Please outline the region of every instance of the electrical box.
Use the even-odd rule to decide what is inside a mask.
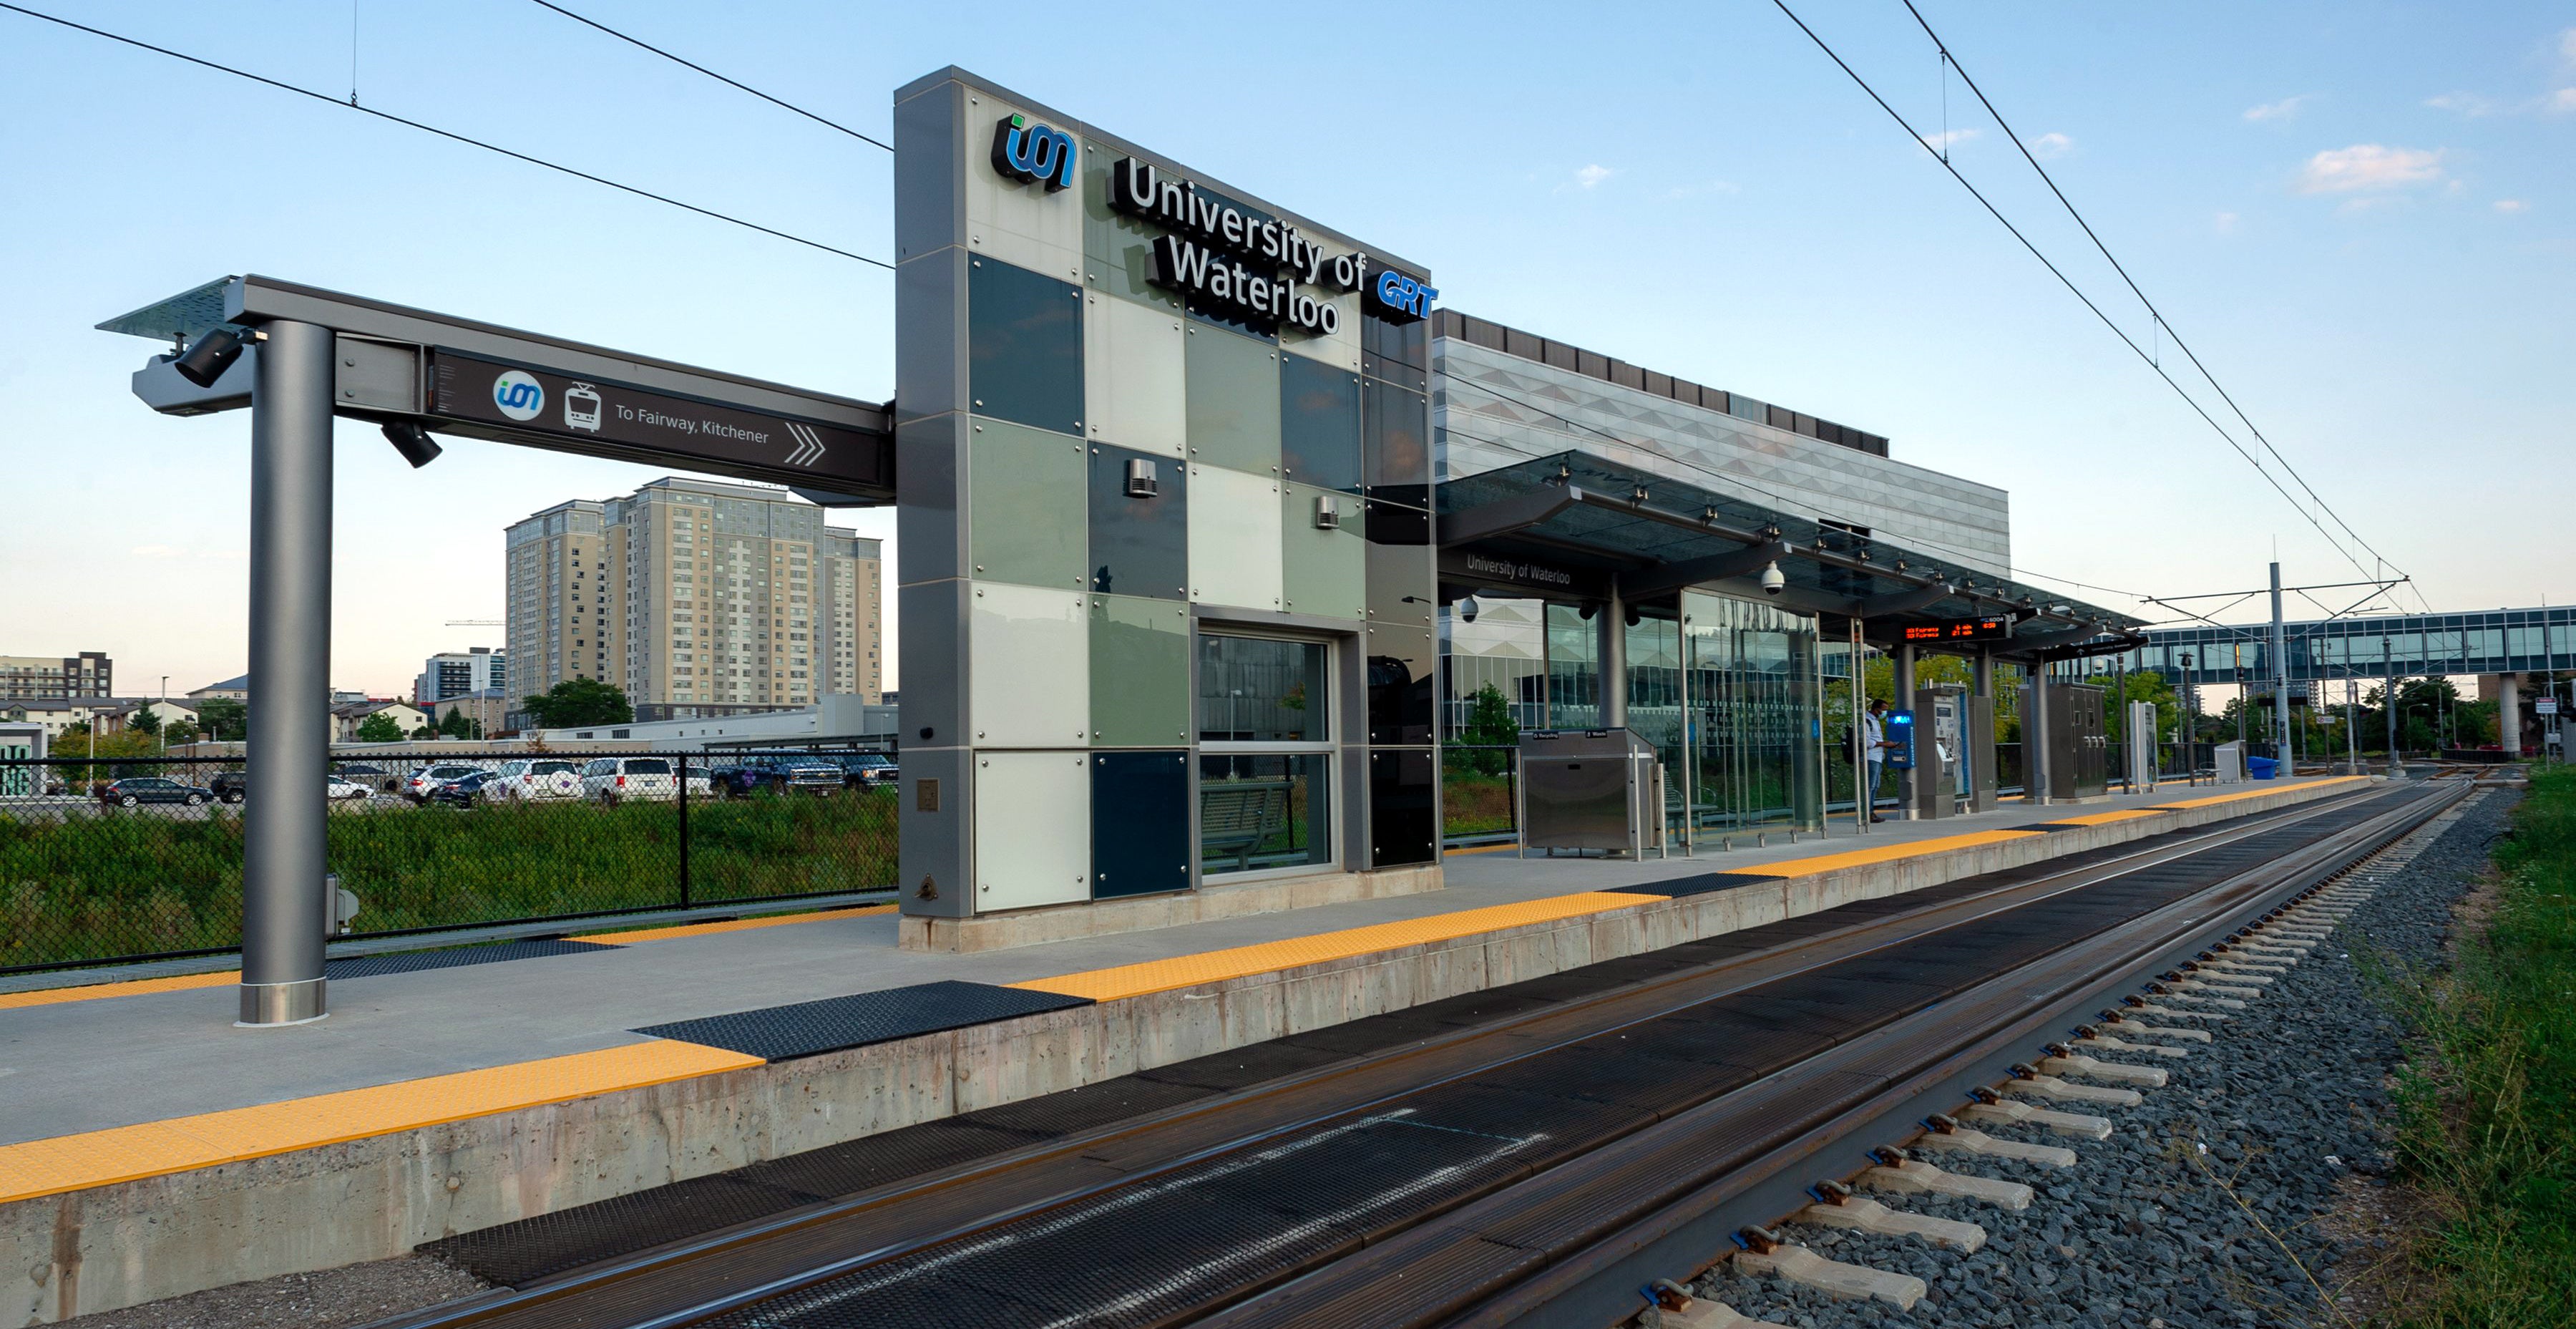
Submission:
[[[2246,781],[2245,743],[2240,740],[2216,745],[2213,752],[2213,759],[2216,783],[2225,784],[2241,783]]]
[[[1958,814],[1973,791],[1968,747],[1967,698],[1963,689],[1953,685],[1918,689],[1914,713],[1923,732],[1917,736],[1915,795],[1915,816],[1924,819],[1943,818]]]
[[[2039,689],[2041,704],[2047,705],[2045,771],[2049,799],[2068,802],[2099,798],[2106,795],[2110,757],[2106,730],[2105,689],[2092,685],[2053,683]],[[2034,713],[2033,684],[2023,688],[2025,742],[2030,731],[2027,717]]]
[[[1520,740],[1519,820],[1522,848],[1596,850],[1640,856],[1645,848],[1664,849],[1664,798],[1660,764],[1651,742],[1625,728],[1613,730],[1523,730]]]
[[[2151,792],[2156,786],[2158,772],[2157,739],[2159,732],[2158,709],[2151,702],[2130,702],[2125,729],[2125,769],[2129,793]]]
[[[1986,812],[1994,809],[1998,800],[1999,780],[1996,752],[1994,697],[1981,695],[1972,695],[1967,698],[1969,729],[1968,751],[1971,811]]]

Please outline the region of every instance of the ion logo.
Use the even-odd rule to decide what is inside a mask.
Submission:
[[[1005,176],[1025,182],[1042,183],[1050,194],[1075,184],[1078,154],[1076,142],[1068,132],[1043,125],[1031,125],[1025,116],[1013,115],[997,123],[991,156],[996,170]]]
[[[545,393],[540,383],[528,373],[514,369],[505,371],[496,378],[493,387],[493,402],[502,414],[512,420],[527,421],[535,418],[543,409]]]

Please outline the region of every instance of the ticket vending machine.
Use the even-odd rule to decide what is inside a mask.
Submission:
[[[1916,758],[1915,815],[1918,819],[1943,818],[1959,814],[1973,798],[1976,787],[1971,746],[1970,699],[1962,688],[1949,685],[1917,689],[1915,711],[1918,729]]]

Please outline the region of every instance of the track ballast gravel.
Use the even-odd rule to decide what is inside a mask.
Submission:
[[[2389,1170],[2386,1081],[2402,1054],[2400,1023],[2377,1003],[2357,951],[2423,967],[2438,960],[2456,900],[2473,886],[2519,792],[2499,788],[2471,798],[2459,817],[2261,998],[2224,1021],[2147,1019],[2147,1023],[2208,1028],[2215,1039],[2181,1060],[2108,1052],[2105,1057],[2169,1070],[2170,1082],[2127,1109],[2028,1101],[2111,1117],[2115,1134],[2099,1143],[1986,1121],[1974,1124],[1996,1137],[2074,1148],[2080,1161],[2071,1171],[1949,1153],[1925,1155],[1943,1169],[2025,1182],[2038,1193],[2020,1213],[1949,1197],[1870,1193],[1892,1208],[1981,1224],[1987,1245],[1970,1256],[1910,1240],[1790,1223],[1780,1233],[1832,1258],[1923,1278],[1930,1292],[1908,1315],[1884,1304],[1842,1300],[1779,1280],[1712,1270],[1695,1289],[1749,1316],[1812,1329],[1870,1326],[2078,1326],[2082,1329],[2187,1329],[2336,1323],[2337,1313],[2319,1302],[2316,1283],[2332,1289],[2337,1265],[2371,1253],[2337,1248],[2317,1223],[2347,1176],[2377,1185]]]

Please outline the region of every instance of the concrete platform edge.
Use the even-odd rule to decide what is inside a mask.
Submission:
[[[0,1299],[0,1322],[38,1325],[237,1282],[403,1255],[419,1243],[1295,1033],[1837,906],[2329,796],[2354,786],[2307,784],[2236,801],[1746,886],[1574,919],[1518,927],[831,1054],[0,1205],[0,1269],[15,1271]]]
[[[959,919],[907,915],[899,921],[898,945],[905,950],[971,953],[1156,929],[1218,919],[1293,910],[1338,903],[1442,890],[1442,867],[1436,863],[1412,867],[1318,874],[1109,901],[998,913]]]

